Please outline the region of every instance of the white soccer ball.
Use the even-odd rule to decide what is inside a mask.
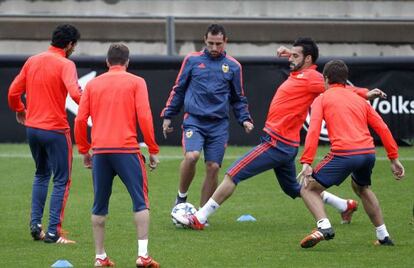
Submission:
[[[181,223],[177,222],[174,216],[194,215],[197,211],[195,207],[190,203],[186,202],[188,203],[180,203],[178,204],[174,207],[173,208],[171,212],[171,218],[174,226],[175,226],[178,228],[182,228],[184,227]]]

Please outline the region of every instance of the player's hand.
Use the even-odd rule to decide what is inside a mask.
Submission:
[[[372,100],[376,98],[386,99],[387,97],[386,93],[381,90],[377,88],[375,88],[371,90],[367,93],[367,98],[368,100]]]
[[[174,129],[170,126],[171,124],[171,119],[164,119],[163,122],[163,126],[162,124],[164,138],[166,139],[168,134],[172,132],[173,130]]]
[[[392,160],[391,161],[391,169],[394,176],[397,180],[399,180],[403,178],[405,174],[405,171],[403,166],[398,159],[394,159]]]
[[[276,53],[278,57],[290,57],[291,53],[290,49],[288,49],[288,48],[284,46],[280,46],[277,50]]]
[[[246,133],[250,133],[254,128],[254,126],[252,122],[248,121],[244,121],[243,123],[243,127],[244,127]]]
[[[91,169],[92,167],[92,156],[88,153],[90,152],[83,154],[83,163],[85,168]]]
[[[299,180],[299,182],[305,189],[311,181],[315,181],[314,180],[311,175],[312,175],[313,170],[310,164],[304,163],[302,167],[302,171],[297,175],[297,180]]]
[[[157,155],[155,154],[150,154],[149,157],[149,161],[150,163],[148,165],[150,169],[150,171],[155,170],[158,165],[160,161],[159,160]]]
[[[23,111],[17,112],[16,113],[16,121],[20,124],[24,125],[25,124],[26,116],[26,112],[24,109]]]

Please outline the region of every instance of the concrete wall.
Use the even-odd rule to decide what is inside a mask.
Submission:
[[[312,36],[321,47],[321,54],[325,56],[414,56],[413,44],[414,40],[414,1],[254,1],[250,0],[240,1],[214,1],[204,0],[198,1],[130,0],[118,1],[114,0],[50,1],[2,0],[0,4],[0,54],[33,54],[43,50],[48,45],[51,32],[58,23],[71,23],[77,26],[83,35],[77,50],[78,55],[104,55],[110,42],[123,41],[129,45],[133,54],[156,55],[166,55],[166,16],[175,16],[176,50],[177,55],[184,55],[191,51],[198,50],[203,46],[202,37],[206,27],[212,22],[225,24],[229,37],[228,52],[235,56],[264,56],[273,55],[276,48],[280,45],[288,45],[298,36]]]
[[[0,4],[0,14],[12,14],[33,15],[37,14],[91,16],[101,15],[106,16],[171,16],[224,17],[270,17],[301,18],[305,17],[324,18],[401,18],[412,19],[414,12],[414,3],[410,1],[378,1],[350,0],[346,1],[332,0],[307,0],[291,1],[275,0],[271,1],[255,0],[171,0],[86,0],[80,1],[66,0],[42,1],[12,0],[2,0]]]

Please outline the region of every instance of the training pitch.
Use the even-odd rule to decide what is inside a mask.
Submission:
[[[235,192],[209,220],[210,226],[203,231],[184,230],[175,228],[169,215],[177,192],[179,164],[182,158],[182,150],[178,147],[162,147],[160,155],[161,162],[157,170],[148,173],[151,210],[151,225],[149,246],[150,254],[164,267],[412,267],[414,248],[414,225],[411,225],[413,218],[414,186],[413,174],[414,160],[414,147],[401,147],[400,158],[406,169],[406,179],[398,182],[393,179],[383,147],[377,149],[377,160],[373,175],[373,189],[380,201],[387,227],[396,245],[392,247],[374,247],[375,231],[361,205],[349,225],[340,225],[340,214],[330,207],[327,211],[336,233],[335,239],[322,242],[310,249],[301,249],[299,241],[315,227],[315,222],[300,199],[293,200],[283,193],[276,181],[273,171],[269,171],[240,184]],[[75,153],[73,162],[72,183],[63,228],[69,232],[68,238],[78,241],[76,245],[55,245],[32,241],[29,231],[31,189],[34,166],[27,144],[0,144],[0,267],[49,267],[58,260],[66,259],[75,267],[93,267],[94,249],[90,219],[90,213],[93,197],[91,171],[83,168],[81,158]],[[106,252],[115,261],[117,267],[134,267],[137,248],[129,195],[118,178],[115,178],[106,233]],[[201,159],[190,193],[188,201],[198,207],[200,186],[204,176],[204,167]],[[229,147],[219,176],[221,180],[226,169],[237,157],[245,153],[249,148],[243,147]],[[330,191],[343,197],[359,200],[351,190],[349,178],[339,187],[332,187]],[[237,218],[244,214],[250,214],[256,218],[257,222],[236,222]],[[46,205],[43,225],[47,226],[49,204]],[[327,152],[328,147],[321,147],[318,153],[319,159]]]

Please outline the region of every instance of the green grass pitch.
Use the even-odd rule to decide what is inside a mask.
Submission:
[[[180,147],[162,147],[160,157],[161,163],[156,171],[148,172],[151,208],[151,222],[149,247],[150,253],[163,267],[412,267],[414,260],[414,225],[410,224],[413,219],[414,183],[413,178],[414,148],[400,148],[401,159],[406,168],[406,178],[399,182],[393,180],[383,148],[378,148],[377,153],[378,158],[373,176],[373,188],[379,198],[389,232],[396,243],[395,247],[374,247],[375,232],[362,208],[355,212],[351,225],[341,225],[339,213],[331,208],[327,209],[331,221],[336,231],[335,239],[327,242],[323,241],[313,249],[301,249],[299,241],[315,227],[315,222],[300,199],[292,200],[282,192],[271,170],[240,184],[231,198],[209,219],[210,227],[200,232],[178,229],[173,226],[169,215],[176,193],[178,182],[178,172],[182,151]],[[93,267],[94,249],[90,220],[90,212],[93,196],[90,171],[83,168],[81,159],[76,153],[73,164],[72,183],[63,228],[70,232],[68,238],[78,241],[76,245],[53,245],[32,241],[29,231],[29,220],[32,178],[34,167],[27,144],[0,144],[0,267],[50,267],[57,259],[66,259],[76,267]],[[110,204],[110,212],[106,227],[106,251],[119,267],[134,267],[137,248],[129,195],[120,180],[116,178]],[[204,173],[203,161],[200,161],[195,179],[190,190],[189,202],[198,207],[200,186]],[[229,147],[220,174],[220,181],[225,170],[235,159],[249,149],[245,147]],[[357,198],[350,188],[350,178],[339,187],[332,187],[330,191],[346,198]],[[236,222],[237,218],[244,214],[252,214],[257,222]],[[329,149],[322,146],[317,154],[321,157]],[[48,204],[43,224],[47,226]]]

